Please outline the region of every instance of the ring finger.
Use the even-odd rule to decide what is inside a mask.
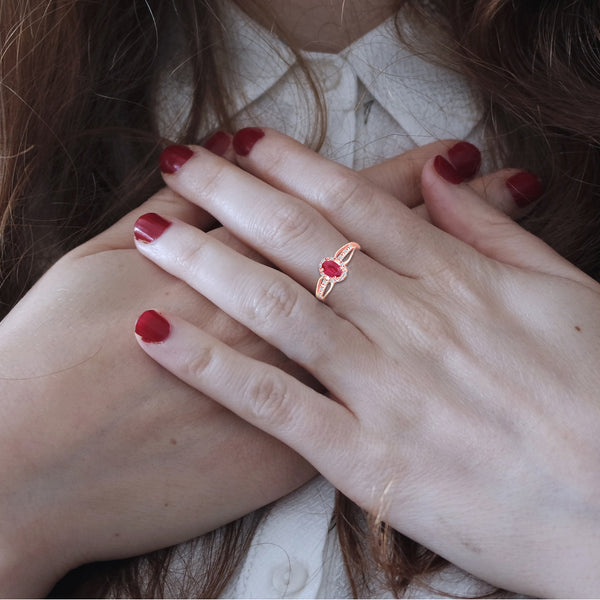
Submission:
[[[308,369],[319,379],[326,379],[332,393],[341,394],[344,390],[339,386],[343,380],[338,381],[329,361],[350,346],[361,352],[370,352],[369,343],[361,332],[348,321],[337,315],[327,306],[319,302],[299,284],[281,272],[241,255],[212,236],[178,220],[167,220],[155,214],[147,214],[137,219],[135,232],[136,244],[140,252],[172,275],[184,281],[235,319],[278,348],[294,361]]]

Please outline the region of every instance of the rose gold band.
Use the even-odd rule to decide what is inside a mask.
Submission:
[[[320,262],[319,269],[321,276],[318,281],[316,287],[315,295],[319,300],[324,301],[331,291],[336,283],[343,281],[346,277],[348,273],[347,265],[350,261],[355,251],[360,249],[360,245],[354,242],[349,242],[343,246],[335,253],[334,257],[326,257]]]

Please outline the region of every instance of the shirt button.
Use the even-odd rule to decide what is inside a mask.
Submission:
[[[308,579],[308,571],[303,565],[295,561],[282,563],[274,567],[272,573],[272,584],[277,593],[282,597],[288,596],[296,593],[302,589],[306,584]]]
[[[344,64],[342,61],[333,59],[320,59],[315,61],[316,72],[319,76],[320,82],[324,91],[326,92],[330,92],[334,90],[340,85],[343,74]]]

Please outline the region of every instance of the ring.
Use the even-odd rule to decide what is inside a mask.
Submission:
[[[317,283],[315,295],[319,300],[324,301],[331,291],[335,283],[343,281],[346,277],[348,272],[347,265],[350,261],[355,251],[360,249],[360,244],[353,242],[349,242],[343,246],[335,253],[334,257],[326,257],[320,262],[319,269],[321,276]]]

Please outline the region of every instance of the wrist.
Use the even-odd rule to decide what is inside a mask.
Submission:
[[[69,547],[65,539],[59,540],[57,534],[62,534],[60,523],[65,523],[64,498],[56,493],[56,485],[49,485],[48,477],[43,474],[51,471],[35,453],[30,452],[31,439],[21,433],[29,428],[15,425],[15,420],[5,419],[0,432],[0,522],[0,598],[13,597],[44,597],[61,577],[71,568],[67,555]],[[44,390],[33,387],[39,380],[25,382],[9,379],[0,382],[0,396],[7,415],[14,406],[30,404],[31,399],[43,395]],[[34,442],[41,446],[41,442],[34,438]]]
[[[24,552],[22,548],[10,543],[1,543],[0,548],[0,598],[44,598],[59,579],[66,573],[67,569],[62,570],[56,567],[52,553],[44,551],[40,552],[41,548],[31,548]]]

